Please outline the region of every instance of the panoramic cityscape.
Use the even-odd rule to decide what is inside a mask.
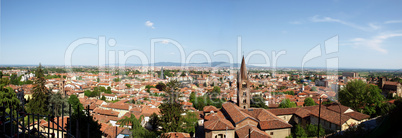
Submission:
[[[341,0],[319,1],[180,1],[106,1],[50,1],[46,0],[28,1],[1,0],[0,8],[0,138],[11,138],[18,137],[53,138],[243,138],[372,137],[402,137],[402,78],[402,46],[402,13],[402,2],[394,0],[386,1],[347,1]]]

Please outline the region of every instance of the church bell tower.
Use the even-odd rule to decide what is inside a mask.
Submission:
[[[241,63],[240,72],[237,73],[237,105],[242,108],[245,109],[251,108],[250,107],[250,97],[251,99],[250,91],[249,86],[250,88],[250,83],[248,78],[246,66],[244,58],[244,55]]]

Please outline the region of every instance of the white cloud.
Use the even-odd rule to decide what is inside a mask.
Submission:
[[[390,21],[386,21],[383,23],[387,24],[400,23],[402,23],[402,20],[388,20]]]
[[[151,29],[155,29],[154,25],[153,27],[154,23],[150,21],[146,21],[145,24],[147,26],[153,28]]]
[[[382,44],[385,40],[393,37],[397,37],[402,36],[402,33],[389,33],[387,34],[383,34],[373,37],[370,39],[359,38],[355,38],[351,40],[353,46],[354,45],[356,47],[366,47],[380,52],[385,54],[389,52],[385,49],[384,49]]]
[[[313,22],[334,22],[338,23],[354,28],[365,31],[370,31],[377,30],[381,28],[381,26],[373,24],[374,23],[369,23],[367,27],[362,26],[354,24],[355,23],[352,23],[338,19],[336,19],[329,17],[321,17],[317,15],[315,16],[313,16],[310,20]]]
[[[168,54],[173,55],[176,53],[172,52]]]

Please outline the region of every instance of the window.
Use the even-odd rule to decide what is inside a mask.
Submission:
[[[219,134],[214,137],[216,138],[226,138],[226,135],[220,134]]]
[[[270,132],[270,135],[274,135],[274,132]]]

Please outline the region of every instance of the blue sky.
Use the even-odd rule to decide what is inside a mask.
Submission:
[[[339,58],[339,68],[368,68],[401,69],[402,65],[402,1],[344,1],[340,0],[326,1],[223,1],[74,1],[25,1],[1,0],[1,33],[0,64],[26,64],[35,65],[40,62],[45,65],[64,65],[66,51],[72,42],[84,38],[93,38],[106,37],[106,40],[112,39],[116,41],[115,47],[110,47],[107,42],[106,50],[114,52],[117,58],[120,52],[140,51],[150,60],[151,39],[159,38],[167,41],[155,44],[155,62],[180,62],[180,53],[171,40],[178,42],[183,48],[187,58],[191,53],[202,51],[210,55],[211,61],[223,61],[228,62],[228,57],[221,55],[214,56],[213,52],[226,51],[232,54],[236,63],[238,54],[237,48],[238,37],[241,37],[242,53],[247,56],[254,51],[259,51],[266,54],[270,60],[269,66],[273,66],[273,52],[286,51],[286,54],[280,56],[276,61],[278,67],[301,67],[303,58],[309,50],[320,44],[323,55],[304,64],[309,67],[326,67],[326,58]],[[72,55],[72,65],[98,65],[98,45],[84,44],[75,49]],[[325,54],[325,41],[338,35],[339,45],[339,51],[331,54]],[[264,63],[263,55],[254,55],[249,58],[249,63]],[[189,62],[207,62],[206,58],[198,54],[193,57]],[[134,56],[127,59],[126,63],[140,63],[140,59]],[[106,54],[107,59],[112,56]],[[107,60],[106,63],[114,63]]]

